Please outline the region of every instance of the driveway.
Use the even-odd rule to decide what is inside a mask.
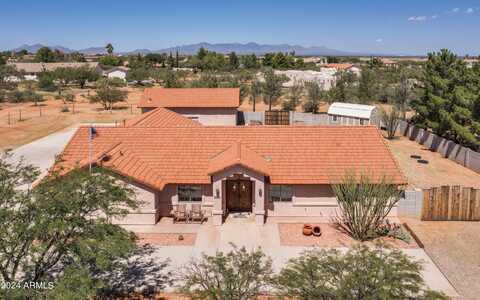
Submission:
[[[12,159],[16,161],[23,157],[26,163],[31,164],[39,168],[41,172],[41,176],[45,175],[48,170],[53,164],[57,155],[61,153],[65,146],[74,134],[78,128],[84,124],[77,124],[60,131],[19,147],[12,150]],[[94,124],[94,126],[105,126],[112,125],[114,124]]]
[[[423,244],[426,252],[455,287],[463,299],[473,300],[480,298],[480,222],[427,221],[422,221],[408,218],[402,218],[402,221],[407,223]]]

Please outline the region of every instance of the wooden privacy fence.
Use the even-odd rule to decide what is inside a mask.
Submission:
[[[265,111],[265,125],[289,125],[290,123],[290,116],[289,111]]]
[[[423,195],[422,220],[426,220],[439,221],[443,220],[454,221],[480,221],[480,189],[456,186],[443,186],[424,190]]]

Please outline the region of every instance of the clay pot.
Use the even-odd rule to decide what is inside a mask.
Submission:
[[[312,225],[308,224],[304,224],[303,229],[303,234],[307,236],[313,235],[312,234]]]
[[[322,233],[321,230],[320,226],[314,226],[312,230],[312,233],[313,235],[319,237],[317,236],[321,236]]]

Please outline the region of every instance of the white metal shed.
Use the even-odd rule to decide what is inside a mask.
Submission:
[[[328,110],[328,114],[330,117],[330,124],[353,125],[357,125],[378,124],[377,108],[375,106],[358,104],[336,102],[331,104]]]

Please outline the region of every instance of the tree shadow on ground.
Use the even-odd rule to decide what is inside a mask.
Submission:
[[[161,260],[153,255],[155,251],[155,247],[147,244],[136,249],[131,257],[126,261],[122,262],[122,267],[101,276],[106,285],[102,291],[103,299],[107,299],[111,297],[116,298],[116,296],[130,294],[132,293],[146,295],[152,295],[160,291],[173,284],[173,277],[171,271],[166,270],[170,263],[170,259]]]

